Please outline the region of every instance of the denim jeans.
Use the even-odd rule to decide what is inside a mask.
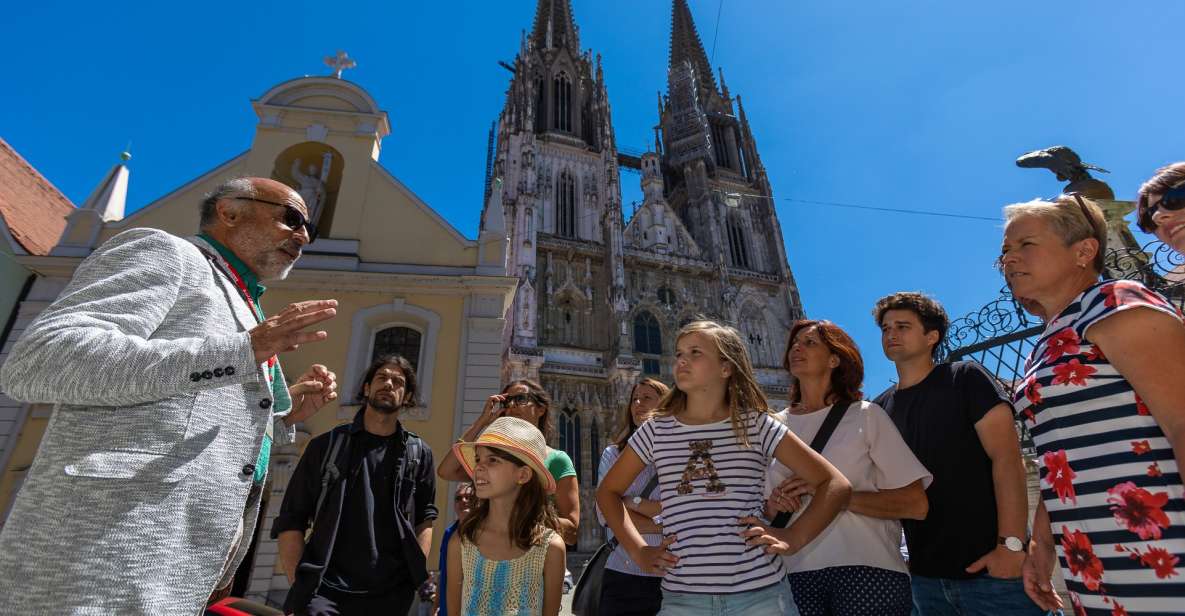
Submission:
[[[794,602],[788,581],[784,578],[778,582],[758,590],[727,594],[706,594],[663,591],[662,607],[657,616],[798,616],[799,612]]]
[[[912,616],[1009,616],[1013,615],[1040,616],[1047,614],[1032,601],[1025,592],[1021,578],[1009,579],[1000,579],[987,576],[962,580],[924,577],[914,575],[911,580],[914,606]]]

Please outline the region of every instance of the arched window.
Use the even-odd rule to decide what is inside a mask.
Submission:
[[[580,477],[581,465],[581,419],[576,409],[568,407],[560,411],[558,424],[560,449],[566,452],[572,460],[577,472],[578,482],[583,483]]]
[[[633,350],[641,356],[643,372],[648,375],[660,375],[660,361],[662,353],[661,329],[657,320],[650,312],[644,311],[639,313],[634,320],[634,339]]]
[[[736,216],[729,216],[727,225],[730,253],[730,261],[733,266],[747,269],[750,267],[750,263],[746,238],[740,219]]]
[[[572,132],[572,88],[571,83],[566,73],[560,72],[553,80],[552,101],[553,120],[552,127],[558,130]]]
[[[536,92],[536,101],[534,117],[535,127],[536,132],[543,132],[546,128],[547,113],[546,104],[547,99],[545,89],[545,79],[541,76],[536,78],[535,84]]]
[[[600,477],[599,466],[601,451],[600,435],[597,422],[594,417],[590,424],[590,448],[592,464],[593,479],[596,480]]]
[[[730,131],[731,127],[716,124],[712,124],[712,144],[715,161],[718,166],[728,168],[732,168],[730,152],[730,148],[726,135],[726,131]]]
[[[402,356],[408,360],[414,369],[418,370],[421,342],[421,332],[408,327],[397,326],[384,329],[375,333],[373,348],[371,359],[373,361],[382,355],[395,353]]]
[[[560,176],[559,181],[556,186],[556,234],[566,237],[576,238],[576,214],[575,199],[576,195],[575,182],[570,173],[563,171]]]

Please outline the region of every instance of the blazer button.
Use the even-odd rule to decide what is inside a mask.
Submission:
[[[213,378],[213,373],[209,370],[202,372],[202,378],[209,380]]]
[[[189,375],[190,380],[194,382],[199,382],[202,378],[202,373],[198,372],[194,372]]]
[[[266,398],[261,400],[260,399],[259,405],[261,408],[266,409],[270,408],[271,404],[272,404],[271,400]]]
[[[214,377],[221,378],[224,374],[223,370],[220,368],[214,368],[213,373]]]
[[[224,371],[225,376],[233,376],[235,373],[235,368],[232,366],[227,366]]]
[[[242,469],[242,474],[245,476],[250,476],[254,474],[255,470],[255,465],[251,464],[246,464]]]

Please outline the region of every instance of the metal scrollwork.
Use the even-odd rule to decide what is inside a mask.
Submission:
[[[1034,336],[1042,330],[1040,321],[1026,313],[1006,286],[1001,289],[999,297],[978,310],[953,321],[948,329],[944,349],[946,358],[955,359],[984,355],[999,360],[996,376],[1007,382],[1014,378],[1016,374],[1004,374],[1016,363],[1011,356],[1024,352],[1026,339]],[[1108,250],[1103,264],[1108,277],[1119,279],[1136,280],[1163,295],[1179,308],[1185,307],[1185,256],[1159,241],[1154,241],[1139,249],[1125,248]]]

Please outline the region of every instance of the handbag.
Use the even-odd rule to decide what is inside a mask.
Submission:
[[[604,569],[610,555],[618,545],[616,538],[611,538],[601,545],[585,565],[573,590],[573,596],[571,606],[571,611],[574,616],[598,616],[600,611],[599,604],[601,594]],[[641,494],[650,495],[658,484],[657,472],[643,489]]]
[[[831,408],[809,446],[815,451],[821,455],[823,450],[843,416],[851,405],[851,401],[837,401]],[[794,512],[779,512],[771,522],[771,526],[779,528],[786,528]]]

